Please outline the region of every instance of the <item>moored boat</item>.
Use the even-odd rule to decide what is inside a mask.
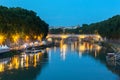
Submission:
[[[37,53],[42,51],[39,49],[35,49],[34,47],[31,49],[27,49],[26,48],[25,53]]]
[[[0,54],[3,53],[11,51],[10,50],[10,49],[6,44],[5,46],[3,45],[1,46],[0,47]]]

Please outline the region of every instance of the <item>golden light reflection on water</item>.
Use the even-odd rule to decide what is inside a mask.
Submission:
[[[11,62],[9,63],[11,63],[13,68],[18,69],[19,67],[19,60],[18,56],[14,56],[11,60]]]
[[[41,53],[31,54],[33,55],[27,54],[21,55],[17,55],[10,58],[5,59],[1,59],[0,62],[0,72],[5,72],[3,71],[9,70],[23,68],[25,68],[23,67],[27,68],[31,66],[35,67],[39,64],[38,63],[42,58],[43,53],[39,52]]]
[[[2,72],[8,70],[23,68],[27,68],[31,66],[35,67],[37,66],[39,61],[43,59],[42,58],[43,53],[39,53],[35,54],[25,54],[13,56],[13,57],[2,60],[0,60],[0,72]],[[67,41],[68,43],[65,43],[64,40],[61,40],[60,43],[60,55],[63,61],[64,60],[66,59],[67,52],[68,54],[71,50],[73,52],[74,50],[74,53],[78,53],[81,58],[83,54],[91,51],[95,56],[96,57],[99,53],[100,49],[101,51],[101,46],[97,45],[98,44],[93,44],[85,42],[81,43],[76,41],[72,42],[69,43],[69,41]],[[50,58],[51,56],[51,50],[52,49],[48,48],[46,50],[49,54],[49,59],[52,59]],[[54,47],[54,51],[56,51],[56,47]]]
[[[80,57],[81,57],[83,53],[89,52],[93,52],[91,53],[95,54],[95,58],[99,52],[100,51],[102,47],[96,44],[85,42],[81,43],[76,41],[75,42],[71,42],[70,44],[62,42],[64,41],[62,40],[61,39],[60,46],[61,56],[64,61],[66,59],[66,55],[68,50],[68,47],[70,47],[72,52],[73,50],[75,52],[76,51],[80,51],[78,52]]]
[[[63,44],[60,49],[62,50],[60,50],[61,52],[61,56],[64,61],[66,58],[67,45],[65,44]]]
[[[0,62],[0,72],[3,72],[4,70],[4,64],[1,64]]]
[[[35,68],[37,64],[36,63],[37,59],[36,61],[37,55],[34,55],[33,58],[34,58],[33,61],[33,65]]]

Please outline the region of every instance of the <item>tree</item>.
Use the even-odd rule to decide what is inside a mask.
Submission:
[[[1,34],[6,35],[6,37],[10,39],[11,37],[12,39],[12,35],[19,34],[20,36],[20,38],[25,38],[26,35],[30,37],[32,39],[34,39],[34,36],[37,36],[44,35],[41,37],[42,39],[46,37],[48,33],[48,27],[49,25],[38,16],[37,15],[34,11],[23,9],[19,7],[15,8],[9,8],[1,6],[0,7],[0,33],[3,33]]]

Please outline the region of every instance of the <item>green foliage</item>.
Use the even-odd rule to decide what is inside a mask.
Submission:
[[[120,39],[120,15],[115,15],[117,16],[112,16],[114,17],[107,19],[109,20],[100,21],[102,22],[93,23],[89,25],[87,24],[83,24],[82,27],[79,27],[75,29],[70,28],[72,29],[65,29],[65,33],[73,34],[71,33],[78,34],[99,34],[103,37],[105,37],[109,39]],[[59,29],[56,29],[58,30],[55,32],[54,32],[55,30],[54,28],[54,31],[52,31],[50,29],[51,34],[52,33],[56,33],[56,34],[59,32],[56,32],[59,31]]]
[[[92,33],[94,33],[94,31],[98,31],[96,32],[98,33],[103,37],[107,37],[109,39],[119,39],[120,37],[120,15],[115,15],[117,16],[112,16],[114,17],[110,18],[107,20],[93,24],[90,24],[89,26]]]
[[[18,7],[16,8],[9,8],[1,6],[0,7],[0,35],[1,33],[3,34],[8,38],[17,33],[18,35],[19,33],[21,38],[22,38],[26,35],[31,37],[29,38],[33,38],[35,34],[37,36],[42,34],[43,35],[42,38],[45,38],[48,32],[48,24],[46,23],[37,16],[36,13],[30,10],[23,9]]]

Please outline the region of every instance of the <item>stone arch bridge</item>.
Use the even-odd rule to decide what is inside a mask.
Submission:
[[[78,35],[80,34],[48,34],[47,39],[51,38],[52,39],[60,38],[61,39],[74,38],[78,38],[79,40],[84,39],[92,39],[96,41],[103,41],[103,39],[100,35],[92,34],[87,35],[89,34]]]

